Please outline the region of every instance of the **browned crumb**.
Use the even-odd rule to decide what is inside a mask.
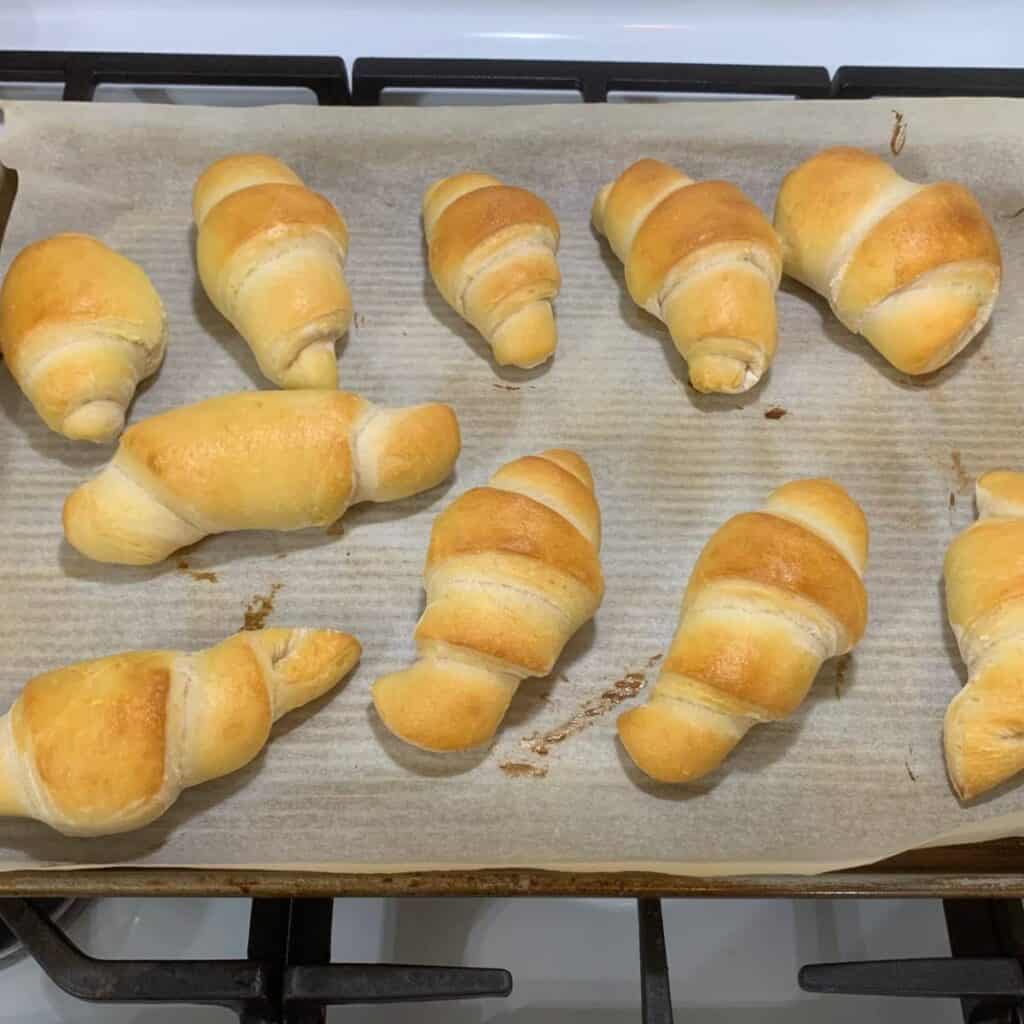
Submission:
[[[959,450],[953,450],[951,453],[951,463],[956,492],[962,493],[970,487],[971,479],[965,470],[962,464],[961,454]]]
[[[544,733],[535,733],[521,738],[520,742],[523,747],[538,756],[548,756],[552,747],[585,730],[597,719],[610,711],[623,702],[636,696],[646,683],[646,670],[651,668],[663,656],[659,654],[649,659],[643,671],[628,672],[608,689],[580,705],[570,718]]]
[[[768,410],[764,413],[765,418],[771,420],[779,420],[787,415],[787,410],[781,407],[776,406]]]
[[[282,559],[286,557],[288,553],[284,552],[279,552],[273,557],[276,559]]]
[[[339,519],[326,527],[325,533],[329,536],[342,536],[344,533],[344,527],[342,521]]]
[[[1008,215],[1008,219],[1014,219],[1024,213],[1024,207],[1020,208],[1013,213]]]
[[[185,559],[180,559],[177,564],[178,570],[189,575],[193,580],[214,583],[218,582],[218,577],[216,573],[212,571],[193,570]]]
[[[548,767],[541,765],[536,765],[525,762],[506,761],[499,764],[499,768],[507,775],[514,778],[544,778],[548,773]]]
[[[851,655],[848,653],[839,657],[836,662],[835,669],[835,681],[834,685],[835,695],[837,699],[841,699],[843,687],[845,686],[847,673],[850,665]]]
[[[894,121],[892,133],[890,140],[890,148],[893,155],[899,155],[905,146],[907,130],[907,123],[903,114],[897,110],[893,110],[894,117]]]
[[[909,760],[905,760],[904,765],[909,778],[913,782],[917,782],[917,777],[910,766]]]
[[[255,595],[246,605],[242,630],[247,631],[260,630],[264,628],[267,619],[274,609],[274,600],[278,592],[283,588],[283,583],[272,583],[269,593],[265,595]]]
[[[949,510],[954,510],[956,503],[956,493],[950,490],[948,500],[948,506]]]
[[[498,382],[492,382],[492,386],[497,389],[508,391],[517,391],[521,390],[521,386],[500,383]]]

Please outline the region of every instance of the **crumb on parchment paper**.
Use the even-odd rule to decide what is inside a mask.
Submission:
[[[570,717],[552,729],[522,737],[519,743],[528,751],[538,756],[545,757],[550,753],[552,747],[585,730],[595,721],[625,701],[636,696],[647,683],[646,673],[664,656],[660,653],[649,658],[643,670],[627,672],[618,680],[598,695],[580,704]]]
[[[177,564],[178,571],[188,575],[194,580],[203,582],[218,583],[218,576],[216,572],[205,570],[197,570],[192,568],[187,560],[181,558]]]
[[[242,631],[252,631],[264,629],[268,616],[273,612],[275,597],[283,587],[283,583],[278,582],[271,584],[269,593],[254,595],[245,607]]]
[[[548,768],[543,765],[537,765],[525,762],[506,761],[499,764],[499,768],[508,776],[514,778],[542,778],[547,776]]]

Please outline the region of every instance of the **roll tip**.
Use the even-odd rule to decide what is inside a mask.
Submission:
[[[676,784],[695,781],[714,771],[737,744],[742,735],[716,733],[687,720],[683,715],[657,705],[647,704],[632,709],[621,715],[617,724],[619,738],[634,764],[654,781]]]
[[[505,714],[515,688],[493,672],[459,664],[442,666],[422,661],[402,671],[381,677],[374,683],[372,691],[374,705],[381,720],[391,733],[410,745],[432,752],[456,752],[481,747],[492,740]]]
[[[124,429],[125,411],[121,405],[111,400],[95,400],[84,404],[64,418],[59,431],[70,440],[84,440],[99,444],[111,442],[117,438]]]
[[[557,344],[557,328],[551,303],[545,299],[530,303],[504,321],[495,331],[490,340],[497,363],[502,366],[511,365],[525,369],[531,369],[543,363],[553,355]]]

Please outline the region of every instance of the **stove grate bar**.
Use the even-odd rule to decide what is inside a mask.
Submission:
[[[181,1003],[224,1006],[238,1011],[244,1006],[255,1008],[266,1003],[267,978],[261,964],[242,960],[99,960],[85,954],[28,899],[0,898],[0,918],[24,946],[51,980],[70,995],[83,1000],[109,1002]]]
[[[952,957],[804,965],[797,980],[804,991],[831,994],[956,998],[960,999],[965,1022],[978,1024],[983,1021],[993,1024],[1024,1024],[1024,910],[1020,900],[943,900]]]
[[[339,57],[74,52],[0,51],[0,82],[64,82],[63,100],[91,101],[98,85],[106,83],[167,86],[180,85],[306,88],[313,92],[321,105],[348,105],[351,99],[345,62]]]
[[[912,97],[972,96],[977,97],[1024,97],[1024,68],[988,68],[890,67],[844,66],[838,69],[832,81],[832,96],[841,99],[859,99],[883,96]]]
[[[605,102],[609,92],[732,93],[815,98],[828,98],[831,83],[825,67],[749,65],[720,65],[677,63],[633,63],[576,61],[385,58],[358,58],[353,65],[353,99],[356,104],[377,105],[385,88],[467,90],[465,89],[577,91],[585,102]]]
[[[673,1024],[673,1016],[666,945],[660,901],[656,899],[638,899],[637,904],[641,976],[642,1012],[642,1024]]]

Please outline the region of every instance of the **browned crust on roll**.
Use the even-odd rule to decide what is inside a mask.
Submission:
[[[429,261],[431,273],[450,295],[450,283],[458,274],[463,263],[479,246],[499,233],[511,229],[538,226],[551,230],[556,240],[560,237],[558,221],[546,202],[528,190],[508,185],[495,185],[476,189],[461,196],[449,205],[440,216],[431,235],[429,249]]]
[[[772,587],[812,602],[829,612],[846,632],[849,647],[863,636],[867,618],[867,599],[863,583],[853,568],[832,544],[800,525],[764,512],[750,512],[733,517],[712,536],[701,555],[691,577],[688,593],[695,593],[713,581],[734,578]]]
[[[976,260],[1001,268],[1001,254],[994,232],[976,199],[963,185],[947,181],[928,186],[909,198],[875,224],[853,254],[836,298],[837,309],[865,310],[911,284],[927,272],[953,263]]]
[[[169,411],[136,424],[123,434],[118,458],[143,475],[154,494],[176,509],[188,509],[214,524],[225,522],[232,529],[272,526],[280,529],[334,521],[346,507],[353,489],[350,437],[353,422],[368,408],[364,400],[348,392],[294,391],[229,395]],[[285,505],[295,508],[294,522],[262,522],[270,511],[283,512]],[[288,481],[286,496],[281,494],[282,480]]]
[[[627,285],[634,300],[642,307],[653,300],[662,288],[668,274],[689,256],[710,245],[733,243],[763,248],[770,258],[781,266],[781,247],[775,232],[757,206],[736,186],[724,181],[704,181],[676,190],[656,206],[646,218],[635,236],[626,270]]]
[[[604,591],[598,556],[592,543],[561,515],[539,502],[525,496],[482,486],[466,492],[442,513],[435,522],[427,557],[427,571],[457,555],[496,552],[522,556],[541,562],[578,580],[595,593]]]
[[[24,757],[33,754],[40,781],[56,810],[71,820],[111,817],[157,796],[163,788],[167,742],[167,704],[171,681],[171,652],[129,653],[57,670],[35,678],[24,689],[12,721],[15,742]]]
[[[343,252],[347,252],[349,238],[346,224],[332,203],[323,196],[301,185],[271,183],[250,186],[226,196],[211,209],[203,223],[198,242],[199,259],[220,272],[226,262],[247,242],[265,235],[281,240],[289,234],[304,235],[309,228],[323,229],[331,236]]]

